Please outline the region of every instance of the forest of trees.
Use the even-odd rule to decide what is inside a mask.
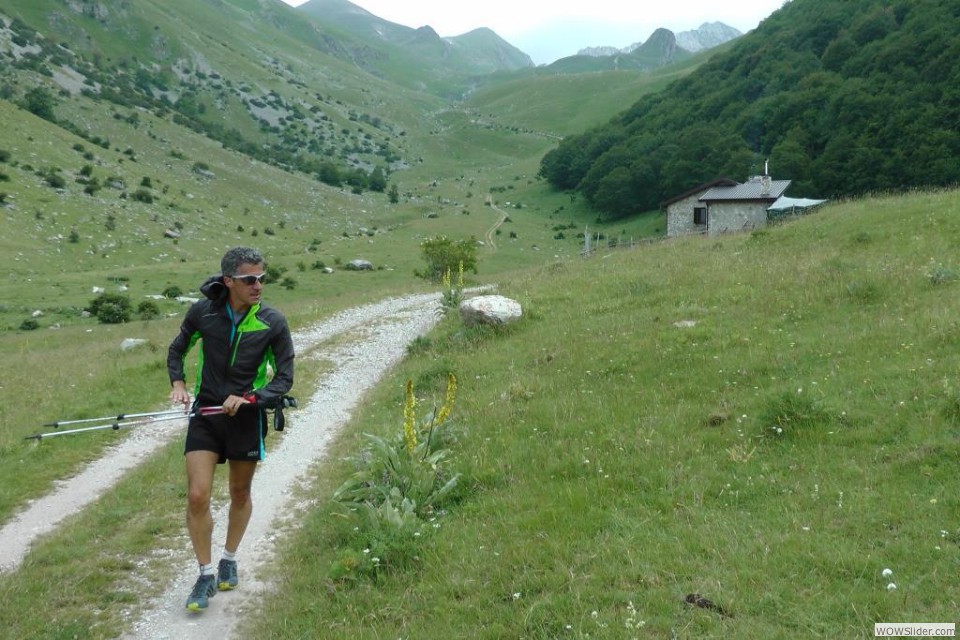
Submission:
[[[743,182],[749,175],[761,172],[767,158],[774,178],[793,180],[790,196],[827,197],[928,186],[948,186],[960,181],[960,4],[955,0],[792,0],[723,53],[660,93],[648,95],[603,126],[565,139],[541,160],[540,174],[556,189],[580,191],[606,219],[617,219],[657,208],[662,201],[699,184],[724,176]]]

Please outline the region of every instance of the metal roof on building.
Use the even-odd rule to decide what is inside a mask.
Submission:
[[[700,202],[719,201],[767,200],[772,202],[781,197],[792,182],[789,180],[769,180],[769,188],[767,193],[763,193],[764,187],[763,183],[758,177],[745,183],[732,186],[719,186],[712,188],[699,198]]]
[[[720,178],[710,182],[702,184],[686,191],[662,202],[660,206],[663,209],[674,203],[682,200],[701,192],[705,192],[714,187],[719,186],[734,186],[739,183],[729,178]]]
[[[817,206],[828,201],[824,199],[791,198],[782,196],[766,209],[773,212],[801,209],[805,209]]]

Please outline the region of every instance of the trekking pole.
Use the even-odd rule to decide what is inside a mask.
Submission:
[[[214,407],[202,407],[191,413],[185,413],[181,410],[176,410],[176,415],[171,415],[172,412],[153,412],[146,417],[136,420],[121,421],[81,428],[37,434],[25,437],[25,439],[35,439],[39,441],[45,438],[105,429],[118,430],[123,427],[143,426],[157,422],[181,419],[187,419],[199,415],[212,415],[223,413],[222,405]]]
[[[183,408],[162,411],[120,414],[116,416],[110,416],[93,418],[81,419],[58,421],[47,423],[41,426],[56,428],[60,426],[66,425],[95,422],[101,422],[109,420],[114,420],[119,421],[128,419],[177,414],[185,415]]]

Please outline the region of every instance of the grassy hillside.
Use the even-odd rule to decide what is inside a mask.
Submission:
[[[277,574],[284,598],[257,616],[263,637],[430,637],[441,628],[446,637],[587,638],[660,637],[865,637],[875,622],[893,620],[952,621],[957,604],[951,588],[960,560],[953,479],[960,429],[955,293],[960,269],[950,250],[960,237],[960,194],[954,191],[839,203],[803,220],[747,235],[660,243],[591,260],[560,261],[505,281],[504,291],[524,303],[524,320],[505,331],[467,331],[451,320],[385,383],[338,445],[338,455],[356,456],[363,445],[358,432],[400,433],[403,380],[411,379],[427,403],[441,396],[447,370],[460,379],[455,415],[454,469],[463,474],[462,491],[425,526],[425,539],[408,539],[389,555],[385,535],[333,516],[332,492],[354,468],[352,459],[321,470],[313,497],[318,505],[290,540]],[[693,592],[708,598],[730,614],[688,606],[682,600]],[[364,547],[379,558],[380,568],[363,565]],[[342,570],[350,557],[361,558],[352,572]]]
[[[662,89],[675,79],[689,71],[682,67],[671,67],[654,72],[617,71],[562,75],[549,75],[542,71],[530,72],[522,77],[484,86],[469,96],[465,103],[480,113],[495,117],[502,126],[532,130],[557,140],[565,136],[604,122],[617,113],[620,105],[632,102],[639,96]]]
[[[431,637],[442,628],[446,637],[613,638],[631,637],[727,637],[866,636],[879,620],[951,621],[958,604],[950,588],[960,562],[953,481],[960,421],[958,329],[953,301],[960,270],[950,251],[960,238],[960,192],[946,191],[836,203],[808,217],[747,235],[677,240],[598,254],[592,259],[564,258],[501,277],[501,291],[524,304],[524,320],[504,330],[466,330],[451,316],[431,338],[418,342],[403,364],[373,394],[338,441],[327,465],[318,470],[302,528],[285,536],[276,578],[284,595],[253,615],[256,637]],[[0,622],[23,637],[35,627],[20,612],[39,599],[46,603],[47,628],[83,637],[108,637],[121,623],[118,610],[135,610],[141,599],[126,588],[126,570],[112,549],[139,559],[156,538],[177,533],[179,455],[173,449],[142,469],[69,526],[44,541],[17,574],[0,578],[0,593],[8,603]],[[449,472],[462,474],[458,490],[413,537],[391,537],[335,515],[332,492],[354,469],[367,432],[393,436],[402,432],[403,383],[412,380],[422,407],[441,402],[448,372],[459,378],[451,431]],[[5,452],[24,474],[54,450],[8,442]],[[730,614],[686,605],[682,599],[696,592]],[[64,438],[55,445],[79,456],[94,443]],[[114,365],[151,368],[149,358]],[[101,607],[105,592],[117,599],[117,607]],[[161,575],[171,568],[149,561]]]

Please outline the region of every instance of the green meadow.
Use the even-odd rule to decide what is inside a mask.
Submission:
[[[951,251],[960,237],[957,191],[939,191],[834,202],[811,215],[748,234],[664,241],[597,252],[590,257],[561,256],[498,276],[499,290],[524,305],[522,321],[502,329],[466,329],[451,313],[429,337],[415,342],[402,364],[371,394],[315,473],[300,526],[285,533],[273,577],[277,590],[249,620],[257,638],[490,637],[542,638],[870,636],[875,621],[954,621],[957,603],[952,588],[959,564],[954,481],[960,418],[955,300],[960,269]],[[111,637],[156,586],[130,586],[153,545],[180,536],[180,455],[174,445],[36,546],[20,570],[0,581],[3,625],[18,637]],[[368,432],[390,438],[403,431],[404,384],[410,379],[423,407],[441,403],[448,373],[460,381],[449,423],[448,464],[460,476],[456,491],[413,537],[390,542],[355,531],[331,496],[355,469]],[[69,395],[86,398],[80,409],[104,408],[96,399],[119,390],[134,403],[157,401],[165,388],[159,354],[143,353],[96,367],[67,395],[69,362],[48,373],[55,411],[70,411]],[[6,513],[58,473],[46,463],[69,464],[91,457],[107,438],[81,437],[31,444],[7,436]],[[67,349],[77,360],[110,360],[64,330],[45,332],[43,347]],[[389,553],[374,565],[352,564],[377,544]],[[708,598],[718,609],[689,606],[683,599],[692,593]],[[22,614],[43,601],[46,623]],[[162,560],[147,558],[147,570],[170,575]],[[314,370],[299,384],[312,385],[323,371]],[[42,374],[31,367],[17,379]]]

